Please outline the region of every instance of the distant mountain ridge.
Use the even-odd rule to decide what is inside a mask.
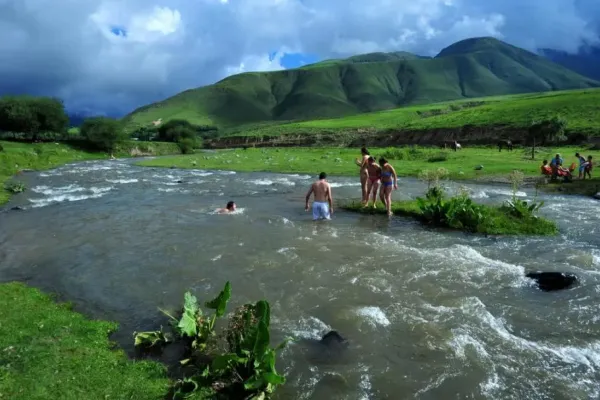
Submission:
[[[541,49],[540,53],[552,61],[585,76],[589,77],[593,79],[600,80],[600,47],[590,46],[584,46],[579,49],[578,53],[574,54],[550,49]]]
[[[222,130],[249,124],[262,124],[280,121],[301,120],[338,117],[414,104],[431,103],[466,98],[595,87],[600,86],[600,82],[576,73],[541,56],[493,38],[486,37],[463,40],[447,47],[434,57],[424,57],[404,52],[363,54],[342,60],[328,60],[294,69],[270,72],[252,72],[231,76],[211,85],[185,91],[166,100],[139,108],[124,118],[130,129],[146,125],[155,120],[184,119],[199,125],[215,126]]]

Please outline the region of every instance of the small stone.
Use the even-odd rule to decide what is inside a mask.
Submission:
[[[600,201],[600,192],[596,193],[593,197],[596,199],[599,199]]]

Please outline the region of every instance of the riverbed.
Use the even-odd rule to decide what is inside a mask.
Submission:
[[[346,355],[332,360],[314,359],[300,343],[290,345],[278,358],[278,368],[289,380],[278,392],[278,399],[505,399],[588,399],[600,397],[600,246],[598,200],[581,197],[538,195],[546,203],[541,214],[558,222],[561,233],[555,237],[486,237],[424,227],[407,218],[351,214],[337,209],[332,221],[314,223],[304,209],[304,195],[315,176],[146,168],[119,160],[80,163],[21,177],[30,189],[14,198],[4,209],[20,206],[25,210],[0,213],[0,281],[20,280],[59,294],[89,316],[120,322],[121,328],[115,339],[130,352],[133,331],[156,329],[161,319],[157,307],[174,310],[181,305],[184,291],[191,290],[202,300],[213,297],[228,279],[233,288],[231,307],[263,298],[271,303],[274,340],[286,337],[315,338],[334,328],[351,341]],[[550,293],[538,291],[523,273],[536,270],[575,272],[581,280],[573,289]],[[466,185],[477,202],[498,203],[511,198],[508,186]],[[357,179],[330,177],[335,199],[360,197]],[[423,194],[425,187],[420,181],[402,178],[395,199],[408,199]],[[218,215],[214,211],[231,199],[238,204],[235,215]],[[516,194],[523,198],[536,196],[529,188]],[[459,186],[448,184],[452,192]]]

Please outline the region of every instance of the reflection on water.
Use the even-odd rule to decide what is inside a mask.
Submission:
[[[337,211],[332,222],[314,223],[302,207],[311,176],[137,168],[121,161],[85,163],[27,176],[29,191],[16,197],[9,206],[22,205],[27,211],[0,213],[0,276],[1,280],[23,279],[47,290],[58,291],[92,316],[120,321],[122,329],[117,338],[125,348],[131,349],[131,331],[154,328],[159,318],[156,307],[179,308],[184,290],[193,289],[200,298],[211,297],[227,279],[233,284],[233,306],[264,297],[271,302],[275,341],[289,335],[313,339],[334,328],[350,339],[351,346],[343,358],[317,361],[304,346],[292,345],[285,351],[278,364],[288,377],[288,384],[282,388],[277,398],[312,399],[482,398],[549,399],[587,399],[600,397],[600,319],[597,306],[600,292],[600,257],[597,200],[572,197],[547,197],[543,213],[559,221],[562,234],[553,238],[484,237],[424,228],[408,219],[358,215]],[[582,283],[571,290],[553,293],[538,292],[524,277],[524,272],[536,269],[570,271],[579,274]],[[471,193],[480,201],[496,203],[508,198],[510,191],[500,186],[470,186]],[[335,198],[358,197],[356,179],[332,179]],[[403,179],[395,198],[411,198],[424,192],[422,183]],[[241,211],[235,215],[217,215],[213,212],[230,200],[235,200]]]

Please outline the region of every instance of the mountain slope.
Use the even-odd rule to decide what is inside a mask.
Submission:
[[[588,48],[583,48],[576,54],[572,54],[560,51],[549,49],[542,49],[541,52],[547,58],[554,62],[572,70],[582,75],[593,79],[600,80],[600,47],[586,47]]]
[[[374,53],[341,60],[331,60],[296,69],[264,73],[246,73],[229,77],[215,84],[183,92],[161,102],[142,107],[124,118],[130,130],[160,118],[164,121],[176,118],[186,119],[195,124],[216,126],[225,129],[247,124],[267,123],[275,121],[302,120],[337,117],[404,106],[465,98],[593,87],[599,87],[600,83],[580,75],[535,54],[491,38],[475,38],[456,43],[443,50],[435,58],[426,58],[404,53]]]

